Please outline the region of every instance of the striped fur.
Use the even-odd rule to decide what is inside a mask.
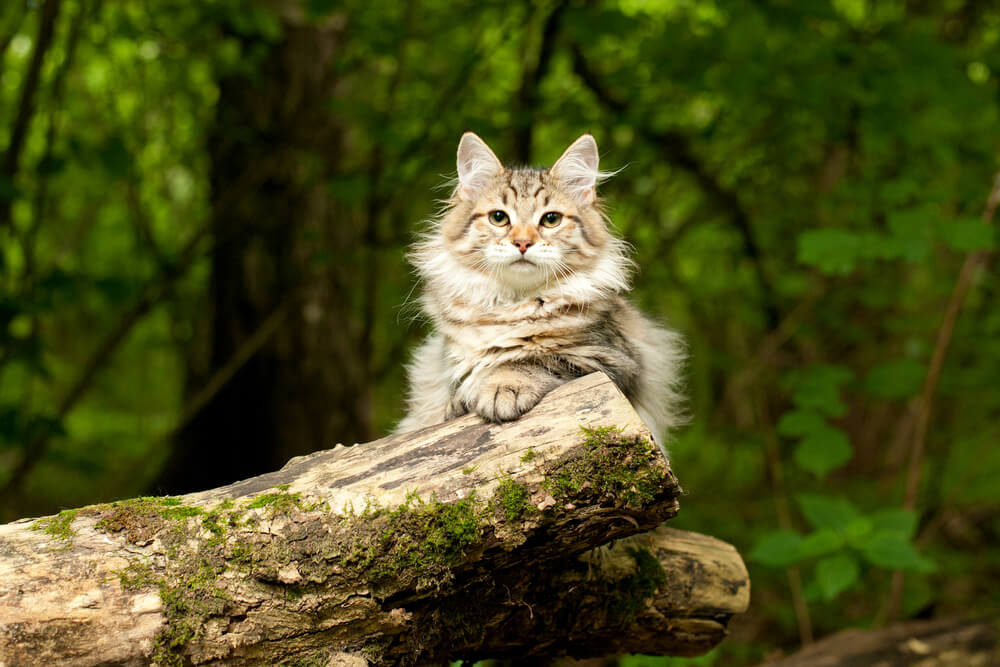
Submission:
[[[459,182],[445,210],[410,254],[423,283],[422,306],[436,330],[415,353],[409,372],[408,413],[396,431],[403,432],[435,424],[471,411],[490,421],[514,420],[530,409],[551,389],[571,379],[597,370],[607,373],[633,403],[661,446],[670,428],[679,423],[681,398],[679,389],[683,347],[681,337],[644,317],[625,297],[631,265],[624,243],[611,234],[594,189],[603,175],[597,169],[597,145],[588,134],[577,140],[551,169],[505,168],[480,138],[467,133],[459,147]],[[558,223],[551,227],[541,223],[547,213],[558,213]],[[496,211],[504,213],[505,225],[493,219]]]

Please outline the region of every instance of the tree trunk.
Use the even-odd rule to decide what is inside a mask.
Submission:
[[[274,44],[265,36],[240,34],[246,53],[266,52],[260,64],[221,78],[216,120],[207,145],[211,163],[213,249],[211,255],[211,290],[203,336],[189,354],[188,396],[196,396],[251,345],[257,347],[177,435],[172,453],[154,489],[173,493],[208,488],[275,469],[292,456],[327,448],[339,439],[354,443],[372,438],[367,388],[372,385],[363,348],[356,280],[361,268],[364,230],[354,215],[332,197],[329,184],[339,165],[343,130],[330,108],[337,80],[335,74],[346,22],[342,15],[315,22],[295,15],[291,1],[281,18],[283,34]],[[262,344],[255,336],[278,315],[278,325]]]
[[[616,651],[699,655],[722,639],[729,616],[744,611],[749,598],[746,569],[733,548],[712,538],[655,527],[676,513],[681,488],[630,404],[606,376],[595,374],[562,386],[518,422],[492,426],[471,415],[424,430],[296,458],[280,470],[217,489],[175,498],[144,498],[67,511],[48,519],[18,521],[0,528],[0,663],[69,665],[222,664],[416,664],[497,656],[594,656]]]

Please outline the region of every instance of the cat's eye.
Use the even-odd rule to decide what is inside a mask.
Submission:
[[[554,212],[546,212],[541,219],[541,224],[546,227],[552,228],[559,225],[563,217],[560,213]]]
[[[495,210],[489,213],[489,218],[492,223],[497,226],[502,226],[506,225],[509,221],[508,215],[504,211],[500,210]]]

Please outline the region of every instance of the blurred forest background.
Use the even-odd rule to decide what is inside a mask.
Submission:
[[[0,506],[3,520],[123,497],[204,489],[277,468],[293,455],[382,436],[401,415],[403,366],[424,325],[405,306],[415,284],[403,254],[440,196],[462,131],[476,130],[506,161],[548,165],[582,131],[596,135],[606,168],[624,168],[602,190],[618,230],[636,249],[635,301],[683,332],[690,343],[689,391],[693,421],[672,446],[674,468],[687,492],[676,524],[735,543],[749,562],[753,603],[724,646],[694,664],[749,664],[848,626],[877,626],[894,619],[980,613],[1000,605],[1000,268],[987,260],[998,233],[981,219],[1000,157],[1000,5],[984,0],[555,0],[244,1],[230,0],[6,0],[0,10]],[[968,287],[946,348],[938,332],[964,262]],[[923,393],[936,348],[947,353],[931,403]]]

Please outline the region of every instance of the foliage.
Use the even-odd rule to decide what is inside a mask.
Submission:
[[[235,77],[268,78],[270,59],[297,30],[338,30],[328,111],[339,147],[322,168],[326,194],[341,226],[359,231],[350,247],[327,247],[301,259],[311,268],[343,263],[358,280],[333,287],[350,314],[338,336],[369,327],[370,343],[343,352],[366,363],[366,414],[375,434],[385,433],[401,412],[402,365],[420,334],[403,251],[433,209],[461,132],[474,129],[507,160],[549,163],[583,130],[595,133],[607,168],[625,167],[602,190],[619,232],[636,248],[635,298],[645,310],[679,328],[690,342],[691,425],[670,445],[675,470],[688,493],[675,524],[732,541],[748,558],[754,591],[752,612],[727,643],[696,664],[749,664],[776,650],[793,650],[800,640],[786,570],[795,567],[805,576],[804,598],[817,636],[883,618],[892,569],[905,569],[904,614],[976,612],[998,605],[1000,433],[1000,315],[996,262],[978,272],[955,327],[933,409],[916,511],[901,510],[915,413],[944,310],[966,252],[995,250],[999,233],[978,218],[998,164],[1000,13],[991,3],[823,0],[777,3],[685,0],[509,3],[432,0],[383,3],[309,1],[304,18],[246,1],[62,0],[41,60],[47,2],[16,0],[0,7],[0,495],[6,519],[151,492],[183,425],[197,415],[212,332],[214,239],[209,223],[226,183],[212,181],[211,147],[247,129],[217,126],[224,86]],[[39,63],[35,93],[29,96],[34,61]]]

